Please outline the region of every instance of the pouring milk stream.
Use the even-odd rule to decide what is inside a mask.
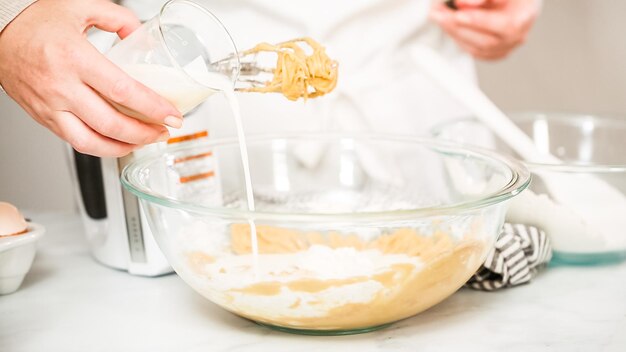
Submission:
[[[231,109],[235,121],[244,178],[248,211],[255,212],[255,207],[246,140],[238,102],[234,92],[233,83],[226,75],[216,72],[210,72],[207,68],[202,57],[198,57],[185,66],[182,70],[157,64],[141,64],[123,65],[121,68],[132,77],[145,85],[169,101],[183,114],[188,112],[204,101],[211,95],[220,91],[225,97]],[[253,219],[249,219],[255,273],[258,267],[258,249],[256,229]],[[141,119],[142,117],[122,106],[116,105],[119,110],[131,116]]]
[[[218,25],[216,31],[222,32],[223,46],[214,53],[202,39],[213,38],[213,30],[197,29],[205,36],[199,37],[195,31],[186,27],[205,22],[203,17],[184,22],[198,12],[196,6],[188,2],[171,1],[164,5],[161,15],[149,21],[111,49],[106,55],[129,75],[169,101],[184,115],[218,91],[224,94],[234,117],[243,169],[248,210],[254,212],[255,208],[246,141],[238,102],[234,94],[234,80],[238,72],[240,56],[227,31],[208,11],[199,11]],[[321,96],[335,88],[337,76],[337,64],[325,54],[324,47],[306,36],[276,45],[261,43],[243,55],[252,55],[256,57],[259,52],[270,52],[278,57],[276,63],[281,65],[274,70],[273,80],[265,82],[261,81],[245,91],[277,92],[292,100]],[[254,219],[249,219],[255,276],[258,273],[258,243]],[[147,120],[140,114],[112,102],[119,111],[141,120]],[[297,43],[304,43],[310,46],[311,52],[293,49]],[[176,12],[177,4],[192,12],[185,14]],[[236,60],[236,65],[230,66],[230,59]],[[171,12],[171,19],[162,17]],[[215,57],[223,59],[215,61]],[[260,72],[270,68],[262,68]]]

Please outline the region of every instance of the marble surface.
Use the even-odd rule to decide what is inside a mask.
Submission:
[[[415,317],[395,324],[385,330],[368,334],[342,337],[316,337],[298,336],[272,331],[235,316],[206,301],[189,288],[175,275],[153,278],[134,277],[99,265],[89,255],[77,216],[58,214],[30,215],[38,222],[46,225],[48,232],[40,244],[37,258],[21,289],[12,295],[0,296],[0,352],[73,351],[272,351],[388,351],[626,351],[626,264],[601,267],[552,267],[526,286],[493,293],[479,292],[463,289],[439,305]]]

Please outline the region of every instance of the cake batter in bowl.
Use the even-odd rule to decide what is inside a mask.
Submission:
[[[508,200],[527,187],[530,181],[529,173],[520,163],[492,152],[462,147],[426,139],[372,134],[287,134],[249,137],[247,141],[256,211],[247,211],[237,140],[192,141],[137,160],[124,170],[122,180],[125,186],[139,197],[157,241],[173,267],[183,280],[204,297],[235,314],[283,331],[311,334],[347,334],[371,331],[416,314],[440,302],[455,292],[480,267],[501,229]],[[256,229],[256,236],[251,231],[252,223]]]

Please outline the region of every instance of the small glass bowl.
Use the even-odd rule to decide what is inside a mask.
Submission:
[[[440,302],[460,288],[481,265],[502,227],[507,201],[527,187],[531,177],[521,163],[492,152],[456,146],[444,142],[404,137],[375,135],[290,134],[248,137],[250,164],[257,212],[247,211],[240,156],[236,139],[190,142],[135,161],[123,170],[122,179],[124,186],[139,197],[153,234],[172,266],[184,281],[204,297],[235,314],[283,331],[306,334],[337,335],[371,331],[416,314]],[[251,224],[256,226],[257,239],[251,236]]]
[[[531,137],[540,152],[549,153],[563,160],[563,164],[547,164],[525,161],[526,166],[533,174],[533,183],[528,191],[513,201],[507,217],[509,221],[518,221],[532,224],[544,229],[550,238],[554,252],[553,263],[584,265],[591,265],[621,262],[626,258],[626,230],[617,224],[626,214],[626,117],[614,116],[597,116],[584,114],[527,112],[509,114],[510,118]],[[569,184],[591,177],[605,182],[615,190],[625,196],[623,202],[609,204],[599,197],[586,200],[596,205],[601,211],[615,213],[608,221],[615,220],[616,231],[601,231],[587,225],[566,207],[555,202],[540,175],[566,180]],[[500,140],[484,125],[473,119],[461,119],[436,126],[432,131],[432,135],[440,139],[497,150],[508,155],[517,156],[506,144]]]

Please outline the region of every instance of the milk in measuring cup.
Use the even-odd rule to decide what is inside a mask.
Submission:
[[[232,86],[227,77],[222,74],[214,72],[210,72],[205,69],[193,72],[193,76],[183,70],[176,68],[167,66],[152,64],[128,64],[121,67],[128,75],[151,89],[171,103],[184,115],[203,102],[211,95],[218,91],[223,90],[226,81],[231,90]],[[125,114],[140,119],[144,119],[140,114],[125,107],[114,103],[113,105],[119,110]]]

